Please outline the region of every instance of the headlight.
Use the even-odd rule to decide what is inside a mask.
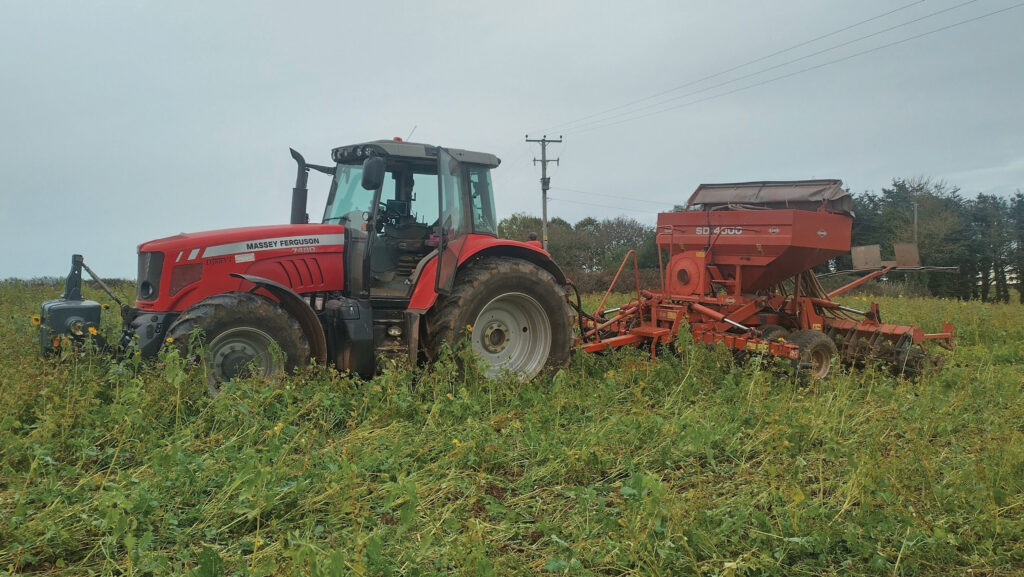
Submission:
[[[72,321],[69,325],[69,330],[73,335],[78,336],[83,336],[85,331],[85,325],[83,321],[78,319]]]
[[[154,285],[148,281],[142,281],[139,285],[138,294],[141,300],[150,300],[156,295],[156,291]]]

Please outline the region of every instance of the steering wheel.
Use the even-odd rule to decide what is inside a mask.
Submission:
[[[383,202],[378,202],[377,217],[374,226],[377,234],[380,234],[389,220],[387,212],[387,205]]]

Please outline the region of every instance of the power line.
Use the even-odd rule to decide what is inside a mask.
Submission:
[[[599,196],[616,199],[621,199],[652,204],[671,206],[675,206],[675,204],[662,201],[655,201],[647,200],[621,195],[615,195],[598,193],[576,189],[552,186],[552,189],[590,195]]]
[[[658,97],[728,73],[810,44],[906,9],[912,6],[925,2],[927,0],[917,0],[910,3],[889,11],[805,41],[796,44],[769,54],[694,80],[685,83],[658,93],[635,100],[583,117],[570,121],[554,125],[545,129],[533,132],[550,131],[596,117]]]
[[[577,129],[566,131],[565,134],[576,134],[619,124],[648,117],[695,104],[705,102],[788,78],[867,54],[901,44],[979,20],[986,18],[1024,6],[1024,1],[1005,8],[967,19],[923,33],[858,52],[782,75],[717,94],[647,113],[603,124],[598,123]]]
[[[936,16],[976,2],[979,0],[966,0],[965,2],[912,19],[866,35],[862,36],[777,64],[725,81],[706,87],[679,95],[657,102],[577,126],[566,131],[567,134],[587,129],[591,125],[596,125],[610,120],[627,116],[646,110],[659,107],[671,102],[699,94],[777,69],[868,39]]]

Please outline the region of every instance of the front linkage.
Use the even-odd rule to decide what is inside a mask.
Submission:
[[[83,268],[91,277],[119,306],[123,324],[122,335],[117,349],[126,350],[137,334],[139,338],[137,346],[146,355],[154,354],[159,347],[166,324],[163,320],[143,319],[140,311],[123,303],[95,272],[86,265],[82,255],[74,254],[72,258],[71,269],[66,279],[64,292],[59,298],[43,302],[39,316],[36,320],[40,328],[40,347],[44,356],[53,356],[59,353],[63,345],[69,344],[73,347],[80,347],[90,340],[101,350],[108,350],[112,348],[101,335],[99,331],[101,312],[106,306],[92,300],[84,299],[82,293],[82,274]]]

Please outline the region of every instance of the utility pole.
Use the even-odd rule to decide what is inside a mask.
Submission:
[[[914,244],[917,245],[918,243],[918,203],[913,201],[913,236]]]
[[[541,144],[541,159],[533,158],[534,166],[540,161],[542,169],[541,185],[542,193],[542,245],[544,250],[548,251],[547,216],[547,192],[550,187],[550,179],[547,175],[547,166],[549,162],[554,162],[558,165],[559,159],[548,160],[546,154],[546,146],[550,143],[562,143],[562,138],[560,135],[558,139],[547,139],[546,134],[540,139],[531,139],[526,134],[526,142],[536,142]]]

